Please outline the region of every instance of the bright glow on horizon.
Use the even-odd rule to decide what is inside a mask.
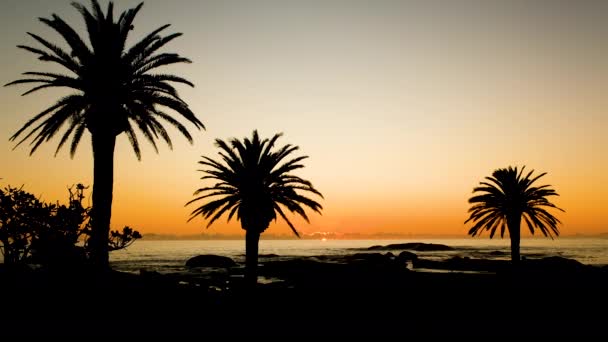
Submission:
[[[541,183],[552,185],[561,196],[554,201],[567,212],[558,214],[564,235],[608,233],[608,133],[608,24],[608,1],[567,2],[485,2],[367,1],[177,1],[147,0],[135,22],[134,39],[166,23],[173,24],[168,31],[185,33],[163,49],[193,59],[193,63],[166,70],[191,80],[197,88],[177,88],[208,129],[202,132],[192,131],[196,143],[192,146],[173,131],[174,151],[161,145],[158,156],[149,146],[143,146],[143,160],[138,163],[125,137],[121,136],[116,147],[113,228],[129,225],[144,233],[185,234],[240,234],[239,223],[218,222],[207,231],[202,220],[185,223],[193,207],[183,207],[200,185],[197,161],[201,155],[215,156],[214,138],[247,137],[256,127],[263,136],[284,132],[280,142],[298,145],[302,154],[311,156],[297,173],[310,181],[325,195],[323,216],[311,214],[311,224],[295,218],[296,227],[303,233],[328,232],[339,234],[466,235],[467,201],[474,187],[496,168],[519,165],[547,173]],[[21,186],[48,201],[67,202],[67,187],[76,183],[92,184],[92,161],[89,135],[85,136],[73,161],[66,150],[53,157],[58,138],[46,143],[31,158],[26,145],[14,150],[8,138],[34,115],[52,103],[61,92],[50,91],[19,97],[25,87],[8,87],[0,93],[3,109],[0,118],[0,186]],[[32,55],[14,47],[19,44],[34,44],[25,32],[33,32],[58,43],[58,37],[35,19],[55,13],[80,28],[81,20],[68,1],[4,0],[0,6],[0,17],[6,29],[1,32],[0,74],[4,83],[17,79],[21,72],[51,70]],[[269,234],[289,235],[291,230],[279,220],[268,229]],[[117,1],[118,11],[136,5],[140,0]]]

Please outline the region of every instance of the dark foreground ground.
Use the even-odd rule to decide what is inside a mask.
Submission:
[[[242,335],[291,339],[306,337],[365,337],[396,336],[404,339],[459,336],[489,338],[514,337],[526,341],[532,337],[549,338],[556,337],[580,340],[602,340],[608,336],[608,278],[604,269],[569,271],[529,269],[520,271],[504,270],[495,274],[433,273],[363,263],[343,265],[316,263],[295,260],[288,263],[269,263],[260,272],[270,276],[281,274],[286,282],[261,285],[254,291],[243,290],[238,280],[220,279],[224,286],[202,282],[185,284],[183,279],[146,273],[137,275],[113,272],[104,276],[90,275],[76,271],[9,271],[5,269],[0,272],[0,294],[1,298],[0,330],[4,341],[14,341],[34,336],[71,336],[87,341],[101,336],[121,340],[127,337],[185,340],[188,336],[226,338]]]

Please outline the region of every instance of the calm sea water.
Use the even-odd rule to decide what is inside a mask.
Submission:
[[[465,238],[457,239],[369,240],[260,240],[260,254],[275,254],[281,257],[325,255],[339,255],[357,253],[361,249],[376,245],[385,245],[397,243],[420,242],[444,244],[456,248],[452,251],[430,252],[416,252],[420,257],[438,260],[450,258],[455,256],[477,258],[500,259],[509,259],[510,248],[509,239],[482,239]],[[240,240],[177,240],[157,241],[150,240],[146,241],[137,241],[127,249],[111,253],[111,262],[114,269],[136,273],[141,269],[166,273],[187,271],[184,265],[189,258],[201,254],[213,254],[231,257],[238,262],[244,261],[245,242]],[[558,256],[575,259],[585,264],[600,265],[608,265],[608,238],[559,238],[554,240],[548,239],[523,239],[521,243],[522,255],[532,258],[550,256]],[[498,251],[505,253],[491,253]]]

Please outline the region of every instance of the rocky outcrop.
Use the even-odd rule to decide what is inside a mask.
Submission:
[[[447,245],[428,243],[415,242],[413,243],[391,244],[383,246],[381,245],[376,245],[366,249],[372,251],[393,250],[402,250],[425,251],[447,251],[455,249]]]
[[[279,255],[272,253],[268,254],[259,254],[259,258],[278,258],[279,256]]]
[[[233,267],[237,265],[235,261],[228,257],[216,255],[199,255],[191,258],[186,262],[186,266],[191,268],[196,267],[207,267],[228,268]]]
[[[496,272],[517,270],[513,266],[510,260],[474,259],[467,257],[456,256],[446,260],[413,259],[413,264],[414,268],[462,271]],[[538,258],[533,259],[524,257],[518,270],[519,272],[524,272],[532,274],[540,274],[574,272],[595,269],[591,266],[585,265],[575,260],[557,256]]]
[[[416,260],[418,257],[416,254],[408,251],[403,251],[398,255],[397,260],[397,261],[401,262],[410,261]]]
[[[391,257],[387,255],[384,255],[380,253],[356,253],[345,257],[346,261],[354,261],[356,260],[369,262],[376,263],[380,263],[389,262],[391,259]]]
[[[328,257],[323,261],[318,257],[305,257],[282,260],[272,260],[264,262],[260,270],[260,275],[283,280],[292,286],[314,288],[384,288],[393,286],[409,276],[410,271],[404,266],[385,254],[377,253],[357,253],[352,255]]]
[[[558,256],[552,256],[538,259],[530,259],[524,258],[522,261],[522,265],[525,267],[547,272],[556,271],[578,271],[587,267],[583,264],[576,260],[562,257]]]
[[[511,265],[510,261],[504,260],[474,259],[467,257],[462,257],[456,256],[446,260],[440,260],[417,259],[413,260],[413,264],[414,268],[432,269],[441,270],[464,271],[491,272],[498,272],[504,270],[510,269]]]

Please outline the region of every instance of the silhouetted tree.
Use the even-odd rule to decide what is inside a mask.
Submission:
[[[87,256],[83,247],[78,245],[79,241],[83,241],[85,245],[88,241],[89,234],[90,212],[91,208],[85,207],[82,204],[85,187],[81,184],[77,184],[73,192],[74,187],[68,188],[69,196],[69,201],[67,205],[59,204],[45,204],[49,211],[46,220],[47,224],[39,226],[34,232],[31,243],[32,255],[33,262],[47,266],[56,266],[63,267],[76,264],[83,264],[87,262]]]
[[[224,214],[228,214],[228,222],[235,216],[241,222],[241,226],[246,232],[246,283],[253,286],[257,281],[258,247],[260,235],[268,228],[271,221],[277,219],[277,213],[285,220],[295,235],[299,237],[298,232],[285,214],[284,208],[301,216],[308,222],[305,206],[321,214],[322,207],[318,202],[302,195],[297,191],[310,192],[322,197],[309,181],[293,175],[289,172],[305,167],[300,162],[308,157],[302,156],[284,161],[299,147],[288,145],[273,150],[276,141],[282,134],[276,134],[270,139],[261,140],[255,130],[251,139],[246,138],[242,141],[233,138],[227,142],[216,138],[216,146],[220,148],[219,155],[223,161],[216,161],[204,155],[199,163],[208,168],[201,170],[205,175],[200,179],[216,181],[214,185],[196,190],[194,199],[186,205],[203,200],[207,202],[193,211],[190,220],[199,215],[209,220],[207,228]]]
[[[0,252],[4,255],[4,264],[13,264],[25,261],[31,254],[31,243],[32,239],[38,231],[45,229],[48,225],[48,218],[51,212],[50,206],[40,201],[33,195],[25,191],[21,188],[16,188],[9,186],[4,189],[0,189]]]
[[[67,126],[59,142],[56,153],[71,138],[70,152],[73,156],[85,130],[90,131],[94,161],[94,172],[92,226],[90,246],[93,260],[98,267],[108,268],[108,239],[110,226],[113,183],[113,168],[116,137],[122,133],[126,134],[138,159],[141,155],[136,130],[158,151],[155,140],[161,138],[172,148],[172,142],[162,122],[175,127],[192,143],[192,138],[185,126],[162,109],[167,108],[176,112],[199,129],[204,127],[170,83],[174,82],[194,86],[190,81],[174,75],[151,72],[159,67],[177,63],[190,63],[190,60],[173,53],[156,53],[160,48],[182,34],[176,33],[165,36],[159,34],[170,25],[164,25],[148,34],[128,49],[126,45],[128,34],[133,29],[132,22],[144,3],[122,13],[116,21],[113,12],[113,2],[109,3],[105,14],[96,0],[91,0],[91,10],[76,2],[72,5],[83,15],[89,40],[87,45],[77,32],[55,13],[49,18],[40,18],[41,22],[53,29],[63,38],[69,49],[64,49],[35,34],[27,33],[43,47],[17,46],[38,56],[41,61],[57,63],[69,72],[65,74],[50,72],[25,72],[26,77],[7,84],[35,84],[25,95],[46,88],[68,88],[74,92],[61,98],[54,104],[35,116],[11,137],[13,141],[21,137],[17,145],[31,139],[31,154],[44,142],[49,140]]]
[[[89,257],[83,247],[88,244],[90,235],[90,207],[83,207],[82,202],[85,197],[84,190],[89,188],[77,183],[73,192],[74,187],[68,189],[70,196],[69,205],[46,203],[21,188],[16,188],[9,186],[4,189],[0,189],[0,251],[4,256],[5,264],[32,263],[55,267],[63,267],[76,264],[84,264],[88,262]],[[110,251],[126,248],[141,237],[140,233],[127,226],[121,232],[117,230],[109,232],[108,247]]]
[[[484,177],[490,182],[480,182],[481,186],[474,188],[473,193],[479,192],[483,193],[468,199],[472,206],[469,210],[470,216],[465,222],[473,221],[475,225],[468,231],[470,235],[475,236],[486,230],[490,230],[490,239],[494,236],[495,232],[499,229],[502,238],[506,229],[508,230],[511,242],[511,256],[513,264],[518,264],[520,260],[520,226],[523,217],[532,235],[537,228],[546,236],[560,235],[557,226],[560,221],[544,208],[553,208],[564,211],[548,201],[547,197],[559,195],[548,185],[532,186],[534,182],[547,173],[543,173],[531,179],[534,169],[524,176],[525,165],[519,172],[517,167],[513,168],[509,167],[495,170],[491,177]]]

